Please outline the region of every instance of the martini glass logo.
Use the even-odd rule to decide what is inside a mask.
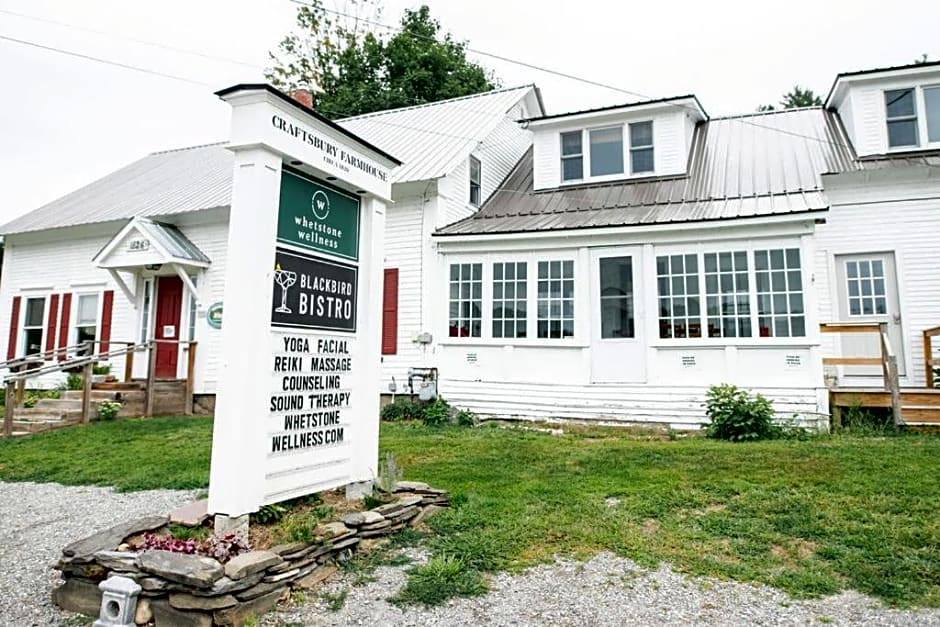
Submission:
[[[324,220],[328,217],[330,210],[330,205],[329,198],[324,191],[318,190],[312,195],[311,202],[311,208],[316,218],[320,220]]]
[[[282,269],[279,263],[275,267],[274,277],[276,284],[281,287],[281,304],[275,310],[276,313],[291,314],[292,310],[287,305],[287,301],[288,289],[296,283],[297,276],[295,272]]]

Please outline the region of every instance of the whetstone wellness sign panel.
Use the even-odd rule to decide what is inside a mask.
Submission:
[[[282,171],[277,235],[278,241],[310,250],[358,261],[359,253],[360,200],[356,197],[286,169]]]
[[[359,199],[321,182],[286,169],[281,173],[281,181],[271,315],[271,355],[272,377],[268,424],[268,457],[284,468],[309,465],[332,467],[337,471],[349,460],[343,446],[349,439],[354,397],[352,380],[356,348],[360,205]]]

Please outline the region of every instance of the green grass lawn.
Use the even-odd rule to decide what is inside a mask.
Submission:
[[[562,437],[535,432],[484,427],[476,429],[432,429],[414,425],[387,424],[382,427],[382,451],[392,451],[407,477],[451,490],[456,506],[431,520],[435,534],[428,540],[435,553],[459,558],[470,568],[486,571],[520,568],[547,560],[556,554],[584,557],[605,549],[652,566],[666,560],[681,571],[772,584],[797,596],[818,596],[851,587],[895,605],[940,606],[940,437],[840,438],[734,444],[691,438],[674,441],[645,439],[609,429],[571,430]],[[211,424],[206,418],[166,419],[98,424],[0,443],[0,479],[114,485],[120,489],[205,487],[207,481]]]

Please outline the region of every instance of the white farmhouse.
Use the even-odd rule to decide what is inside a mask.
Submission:
[[[694,95],[528,119],[525,124],[534,134],[533,145],[504,184],[477,213],[434,233],[445,270],[428,302],[434,311],[443,394],[451,401],[486,415],[533,418],[558,417],[690,426],[703,421],[703,401],[708,385],[726,382],[757,390],[771,398],[781,417],[797,416],[803,424],[828,423],[830,386],[844,399],[870,392],[867,404],[886,404],[880,333],[821,334],[821,327],[834,332],[854,323],[885,323],[903,386],[929,386],[925,331],[940,326],[940,280],[936,234],[940,233],[940,63],[838,75],[826,106],[710,119]],[[907,422],[940,421],[938,395],[913,390],[901,395]]]
[[[198,407],[212,408],[220,366],[219,325],[224,323],[223,280],[227,256],[239,252],[227,250],[228,214],[232,191],[233,156],[223,143],[155,153],[17,219],[0,229],[6,236],[0,304],[0,325],[5,331],[0,348],[7,360],[37,354],[50,363],[63,356],[65,350],[91,340],[103,354],[126,344],[158,339],[154,365],[157,380],[185,380],[193,351],[193,385]],[[383,379],[403,387],[409,367],[425,365],[424,345],[415,339],[431,338],[430,312],[422,306],[421,293],[435,259],[430,235],[437,228],[471,214],[488,198],[531,144],[531,134],[515,121],[543,114],[539,92],[533,85],[344,119],[336,127],[359,137],[404,162],[392,174],[394,204],[388,207],[385,250],[386,306],[383,323]],[[145,354],[137,353],[128,373],[135,379],[145,379],[149,363]],[[125,357],[111,358],[112,372],[123,378]],[[45,385],[60,384],[64,373],[43,379]]]

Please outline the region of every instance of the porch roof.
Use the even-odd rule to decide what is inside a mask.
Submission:
[[[99,267],[107,269],[130,268],[154,264],[175,264],[186,266],[204,268],[211,264],[211,260],[174,225],[158,222],[145,218],[138,217],[131,220],[105,245],[93,259],[93,263]],[[141,250],[139,258],[129,257],[117,250],[120,244],[128,240],[136,230],[142,241],[147,242],[147,248]]]

